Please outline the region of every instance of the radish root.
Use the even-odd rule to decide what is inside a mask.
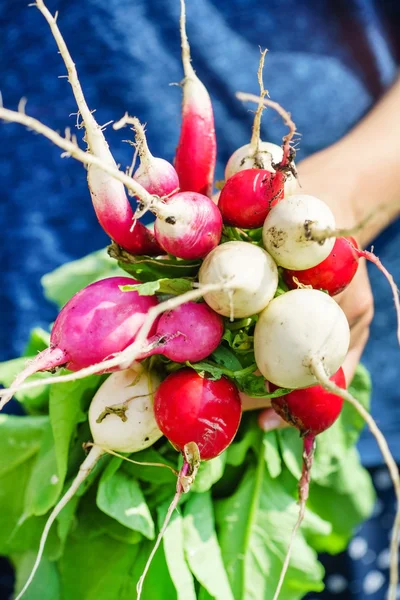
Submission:
[[[289,566],[294,541],[297,533],[304,519],[307,499],[309,494],[309,486],[315,448],[315,436],[311,435],[307,435],[304,439],[303,446],[303,461],[302,474],[300,479],[298,488],[299,492],[299,512],[297,520],[291,534],[288,548],[282,568],[276,590],[274,595],[273,600],[278,600],[287,570]]]
[[[59,514],[66,504],[70,501],[77,491],[82,483],[88,476],[104,453],[102,449],[97,446],[93,446],[80,468],[76,477],[68,490],[54,508],[49,517],[43,530],[36,559],[34,565],[27,581],[22,589],[16,597],[15,600],[20,600],[28,589],[33,579],[40,564],[43,554],[48,535],[52,525]]]
[[[390,580],[388,596],[388,600],[396,600],[396,591],[399,579],[398,572],[398,543],[400,531],[400,478],[398,468],[389,448],[386,440],[373,418],[370,414],[354,396],[347,390],[339,387],[329,379],[322,363],[319,359],[311,359],[310,364],[310,369],[322,387],[336,394],[351,404],[365,421],[376,440],[388,469],[391,477],[394,488],[397,501],[396,515],[392,533],[390,552]]]
[[[265,58],[268,51],[267,49],[261,52],[261,54],[258,71],[258,81],[260,89],[260,94],[259,103],[255,115],[253,123],[251,140],[250,141],[250,148],[254,159],[259,151],[260,139],[260,132],[262,115],[265,105],[263,101],[266,95],[268,95],[268,90],[265,90],[264,86],[263,77],[263,73]]]

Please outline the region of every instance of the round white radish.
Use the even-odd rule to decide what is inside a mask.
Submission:
[[[299,388],[314,385],[316,380],[310,369],[310,359],[320,360],[329,376],[334,374],[342,364],[348,350],[350,338],[350,330],[345,314],[336,302],[327,294],[321,291],[306,289],[299,289],[290,291],[274,299],[260,315],[255,328],[254,337],[255,358],[258,368],[266,379],[277,386],[288,388]]]
[[[93,398],[89,410],[89,423],[94,443],[106,450],[108,449],[120,452],[134,452],[139,451],[150,446],[163,435],[158,428],[154,417],[153,406],[153,395],[161,381],[153,372],[149,373],[137,362],[129,369],[113,373],[102,385]],[[111,408],[115,405],[119,407],[126,403],[125,421],[117,414],[107,414],[99,423],[97,420],[106,408]]]
[[[236,173],[243,170],[254,168],[264,169],[271,172],[276,172],[271,164],[279,164],[283,157],[283,150],[281,146],[273,143],[260,141],[258,150],[255,154],[254,149],[250,143],[238,148],[231,156],[225,168],[225,180],[227,180]],[[289,173],[284,186],[285,197],[294,194],[297,189],[297,184],[296,179],[293,175]]]
[[[220,245],[207,255],[199,271],[199,284],[221,283],[226,282],[231,291],[216,291],[205,294],[204,299],[213,310],[222,315],[237,318],[244,318],[258,313],[267,306],[274,296],[278,283],[278,274],[277,267],[270,255],[264,250],[250,243],[238,241],[232,241]]]
[[[335,238],[331,237],[321,241],[312,240],[313,233],[320,234],[325,231],[335,229],[335,219],[331,210],[324,202],[315,197],[308,195],[292,195],[282,200],[271,209],[264,223],[263,230],[263,241],[266,249],[274,259],[277,264],[287,269],[304,270],[315,266],[323,261],[330,254],[335,242]]]

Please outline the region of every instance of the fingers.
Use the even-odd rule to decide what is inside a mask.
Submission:
[[[272,409],[274,408],[267,408],[259,413],[258,418],[258,424],[260,429],[266,432],[290,426]]]

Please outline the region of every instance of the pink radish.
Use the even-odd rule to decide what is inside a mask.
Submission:
[[[281,172],[272,172],[262,169],[252,168],[237,172],[226,182],[219,196],[218,204],[224,223],[232,226],[251,229],[261,227],[272,207],[283,198],[284,190],[285,175]]]
[[[173,166],[167,161],[161,158],[154,157],[149,150],[144,129],[141,123],[136,117],[131,120],[136,133],[136,144],[140,160],[140,165],[133,175],[134,180],[141,184],[150,194],[160,196],[167,196],[179,191],[179,181],[178,176]]]
[[[240,423],[242,411],[239,393],[235,385],[225,377],[214,382],[198,375],[193,369],[183,369],[168,376],[161,384],[157,390],[154,403],[154,412],[157,425],[174,447],[183,454],[184,462],[179,474],[175,496],[169,508],[164,522],[137,586],[137,600],[140,600],[144,580],[155,553],[160,544],[170,519],[180,500],[182,493],[188,492],[201,460],[209,460],[221,454],[233,440]]]
[[[202,258],[218,245],[222,234],[222,218],[219,209],[211,199],[201,194],[193,192],[180,192],[162,202],[153,200],[153,210],[157,216],[154,229],[157,241],[164,250],[176,257],[188,260]]]
[[[331,251],[327,258],[315,266],[304,270],[283,270],[283,278],[287,285],[292,289],[297,289],[299,283],[305,286],[311,286],[315,289],[319,289],[328,292],[332,297],[341,292],[349,285],[357,271],[359,258],[357,242],[351,237],[346,238],[337,238]]]
[[[309,493],[310,476],[313,460],[316,436],[332,426],[340,414],[343,404],[343,398],[325,389],[320,384],[309,388],[295,390],[284,396],[272,399],[272,406],[281,418],[298,429],[303,439],[303,464],[302,473],[299,483],[299,515],[292,533],[288,549],[273,600],[278,599],[289,564],[293,542],[296,534],[304,518],[306,503]],[[345,389],[346,385],[345,378],[342,367],[329,379],[340,388]]]
[[[81,465],[78,473],[68,490],[53,509],[47,521],[41,537],[38,553],[34,565],[27,581],[15,600],[20,600],[29,587],[40,564],[48,535],[52,525],[63,508],[71,499],[105,453],[123,452],[128,453],[137,452],[150,446],[163,435],[155,422],[153,407],[153,395],[159,384],[159,379],[151,372],[147,371],[136,362],[131,368],[111,375],[102,385],[94,396],[89,409],[89,423],[94,442],[86,458]],[[125,408],[123,421],[117,414],[108,414],[103,418],[105,408],[112,409],[114,404]]]
[[[133,228],[133,211],[127,198],[123,184],[97,166],[90,165],[88,169],[88,184],[95,212],[98,219],[105,232],[118,244],[133,254],[142,254],[157,255],[162,253],[152,234],[143,224],[136,222]],[[102,127],[98,125],[86,102],[78,77],[75,65],[57,25],[56,21],[44,4],[42,0],[38,0],[35,5],[44,16],[50,27],[68,72],[68,80],[71,86],[85,130],[85,138],[90,152],[108,165],[116,168],[116,164],[103,133]],[[149,203],[151,197],[138,182],[135,187],[135,194],[142,201]]]
[[[216,158],[216,141],[213,110],[210,98],[206,88],[198,78],[191,64],[190,49],[186,32],[186,25],[185,2],[181,0],[181,16],[180,21],[182,52],[182,58],[184,70],[182,117],[181,131],[175,158],[175,167],[179,178],[181,191],[189,191],[211,196],[212,192]]]
[[[212,353],[219,345],[224,331],[223,319],[207,305],[203,303],[187,302],[179,307],[164,313],[158,322],[155,334],[148,340],[149,346],[137,360],[160,353],[175,362],[196,362],[204,359]]]
[[[120,290],[120,286],[139,283],[130,278],[114,277],[95,282],[83,289],[73,296],[60,312],[52,329],[49,348],[38,354],[16,378],[8,393],[0,400],[0,409],[10,400],[16,388],[29,376],[37,372],[64,365],[73,372],[102,361],[108,357],[123,350],[132,343],[141,327],[150,308],[159,303],[154,296],[141,296],[136,292],[125,293]]]

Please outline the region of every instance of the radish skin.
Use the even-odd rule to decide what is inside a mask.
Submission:
[[[312,239],[313,231],[335,229],[335,220],[333,214],[327,205],[317,198],[307,195],[294,195],[284,199],[273,207],[266,218],[263,228],[263,240],[264,246],[279,266],[293,270],[304,270],[315,266],[327,258],[334,246],[334,238],[325,239],[321,243]]]
[[[45,525],[40,541],[38,553],[34,565],[27,581],[17,596],[15,600],[20,600],[28,589],[40,564],[49,532],[52,525],[65,505],[69,502],[109,447],[109,449],[122,452],[137,452],[153,444],[162,434],[155,423],[152,398],[159,381],[155,375],[148,373],[140,364],[136,364],[126,371],[112,374],[101,386],[92,400],[89,411],[89,422],[94,443],[86,458],[81,465],[77,475],[68,490],[53,509]],[[107,415],[100,424],[95,421],[103,409],[112,402],[127,403],[125,423],[116,415]]]
[[[0,409],[9,401],[27,377],[37,372],[64,365],[73,372],[97,363],[116,353],[120,352],[133,342],[144,321],[149,310],[158,304],[157,298],[148,296],[140,296],[137,292],[127,293],[121,291],[120,286],[139,283],[129,277],[113,277],[96,282],[77,292],[62,309],[55,322],[50,337],[50,347],[39,354],[17,377],[11,387],[1,398]]]
[[[212,200],[206,196],[193,192],[181,192],[167,199],[162,203],[153,204],[155,207],[154,211],[157,215],[154,227],[155,234],[157,241],[164,250],[176,257],[188,260],[203,258],[218,245],[222,234],[222,217],[218,208]]]
[[[342,364],[347,353],[350,340],[350,330],[345,314],[335,301],[328,295],[318,290],[299,289],[290,291],[273,299],[260,315],[255,327],[254,338],[255,359],[259,370],[266,379],[277,386],[292,389],[311,386],[316,383],[316,378],[309,365],[312,359],[319,360],[329,374],[335,373]]]
[[[225,169],[225,181],[227,181],[235,174],[243,170],[256,168],[266,170],[274,174],[276,171],[273,165],[277,165],[283,160],[283,151],[281,147],[276,144],[269,142],[260,141],[257,152],[254,155],[254,150],[251,143],[243,145],[234,152],[229,159]],[[284,197],[295,194],[298,188],[296,179],[292,173],[288,173],[284,185]]]
[[[216,313],[205,303],[188,302],[173,310],[164,313],[158,322],[156,332],[148,341],[149,346],[137,360],[141,360],[156,354],[161,354],[175,362],[197,362],[203,360],[216,350],[221,341],[224,331],[224,324],[221,316]]]
[[[228,281],[233,292],[229,293],[223,290],[206,293],[203,298],[213,310],[221,315],[233,318],[245,318],[258,313],[266,307],[274,296],[278,285],[278,271],[276,265],[268,253],[259,247],[247,242],[233,241],[222,244],[214,249],[205,259],[199,271],[199,283],[205,285],[222,281]]]
[[[182,59],[184,70],[182,116],[181,131],[175,158],[175,168],[179,178],[181,191],[190,191],[199,193],[210,197],[212,195],[214,174],[216,161],[216,140],[213,110],[210,97],[206,88],[197,76],[191,64],[190,49],[186,32],[186,24],[185,1],[181,0],[181,15],[180,22],[182,53]]]

